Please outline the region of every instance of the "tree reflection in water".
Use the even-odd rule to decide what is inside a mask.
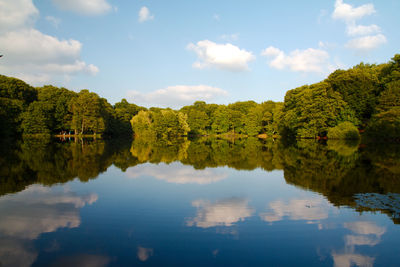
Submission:
[[[312,140],[301,140],[291,144],[276,140],[261,140],[254,138],[248,138],[232,140],[204,138],[193,140],[184,138],[175,140],[155,139],[115,140],[79,140],[63,143],[46,140],[24,140],[12,145],[2,144],[0,159],[0,195],[21,191],[31,184],[51,185],[70,181],[76,178],[83,182],[94,179],[112,165],[124,171],[131,167],[145,163],[165,163],[180,162],[187,166],[186,172],[190,173],[191,168],[204,170],[204,174],[188,182],[201,184],[206,182],[202,177],[217,174],[209,169],[205,169],[225,166],[239,170],[252,170],[260,168],[266,171],[283,170],[285,179],[287,183],[323,194],[334,206],[349,206],[359,211],[378,210],[388,215],[395,223],[399,223],[399,208],[400,178],[400,152],[399,145],[362,146],[357,143],[335,142],[330,141],[325,145]],[[289,204],[281,203],[284,215],[289,212]],[[159,165],[152,171],[163,170],[163,165]],[[270,218],[274,214],[265,213],[264,218]],[[176,177],[182,184],[187,181]],[[165,179],[165,175],[161,175],[158,179]],[[274,213],[276,207],[270,207]],[[143,165],[143,169],[151,167]]]

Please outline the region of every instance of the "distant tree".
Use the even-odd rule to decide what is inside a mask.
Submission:
[[[340,94],[332,90],[329,84],[325,82],[301,87],[291,90],[286,93],[283,111],[280,124],[285,128],[287,132],[291,132],[300,137],[304,137],[313,138],[326,135],[328,128],[336,126],[338,123],[336,119],[340,113],[344,111],[347,105],[343,100]]]
[[[94,93],[91,93],[87,90],[82,90],[75,99],[73,99],[71,104],[72,118],[72,126],[76,133],[80,132],[79,133],[83,134],[88,133],[103,133],[106,129],[106,121],[104,115],[104,110],[102,110],[102,101],[98,95]]]
[[[71,130],[72,114],[69,109],[70,103],[78,94],[65,88],[60,88],[48,85],[41,87],[37,88],[38,94],[38,101],[44,103],[48,104],[49,120],[49,128],[54,132],[58,132],[64,130]]]
[[[366,130],[367,136],[371,138],[386,139],[400,139],[400,80],[392,81],[386,85],[387,89],[380,95],[376,113],[371,120]]]
[[[230,126],[229,122],[229,118],[228,109],[225,105],[219,105],[217,109],[215,111],[213,115],[213,121],[211,126],[213,133],[219,134],[228,132]]]
[[[133,116],[137,115],[141,110],[146,110],[146,108],[138,106],[134,104],[129,103],[126,99],[122,99],[122,100],[114,105],[115,117],[115,121],[113,126],[113,131],[122,134],[127,134],[131,135],[133,134],[132,129],[130,122]]]
[[[244,132],[249,135],[251,136],[255,136],[259,134],[263,128],[263,109],[261,105],[257,105],[257,106],[250,108],[248,113],[247,115],[243,117],[244,123]]]
[[[380,85],[378,77],[379,73],[375,65],[359,64],[353,68],[345,71],[343,70],[338,70],[331,74],[326,80],[331,86],[333,90],[340,93],[344,101],[348,103],[350,109],[354,110],[356,117],[361,121],[365,122],[370,118],[374,111],[377,101],[377,97],[383,88]]]
[[[152,127],[152,119],[150,116],[150,111],[139,111],[137,115],[134,116],[131,120],[132,129],[136,137],[137,136],[151,136],[156,134]]]
[[[0,130],[0,136],[12,136],[21,131],[20,124],[21,126],[22,119],[21,115],[33,101],[37,100],[37,92],[34,88],[22,81],[18,79],[0,75],[0,121],[1,125]]]
[[[50,112],[52,107],[49,103],[41,102],[37,101],[30,104],[27,110],[23,113],[22,118],[22,124],[21,126],[23,130],[24,134],[51,134],[51,117]]]

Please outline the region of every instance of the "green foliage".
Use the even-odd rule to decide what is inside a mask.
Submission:
[[[353,139],[358,140],[360,137],[359,132],[356,126],[350,122],[346,121],[341,123],[334,127],[328,129],[328,131],[327,135],[328,139]]]
[[[382,71],[382,79],[384,83],[385,90],[381,94],[378,99],[378,104],[376,108],[376,112],[373,116],[366,130],[367,139],[381,140],[394,139],[400,139],[400,55],[396,55],[391,62],[384,67]]]
[[[22,118],[23,118],[21,127],[22,127],[24,134],[50,134],[51,132],[51,105],[45,102],[41,102],[37,101],[39,102],[34,102],[30,104],[26,112],[23,113]]]
[[[263,128],[263,120],[262,122],[263,116],[263,110],[261,105],[257,105],[257,106],[250,108],[248,114],[245,118],[244,123],[244,132],[250,136],[255,136],[259,134]]]
[[[187,122],[187,115],[183,113],[168,109],[162,110],[158,110],[140,111],[137,115],[132,118],[131,123],[133,131],[136,136],[152,136],[168,138],[171,137],[185,136],[191,130]]]
[[[132,118],[131,123],[133,131],[134,132],[136,136],[151,136],[156,134],[152,128],[152,120],[150,116],[150,111],[140,111],[137,115]]]
[[[105,132],[106,128],[106,113],[104,110],[104,102],[96,93],[91,93],[87,90],[82,90],[78,95],[78,97],[74,98],[71,103],[72,121],[72,127],[75,131],[75,133],[79,133],[83,134],[88,133],[101,133]]]
[[[214,113],[213,120],[211,127],[213,133],[218,134],[224,133],[228,132],[229,128],[229,124],[228,109],[225,105],[219,105],[217,109],[216,109]]]
[[[17,100],[21,100],[25,107],[26,107],[32,102],[36,100],[37,100],[37,93],[35,89],[29,85],[22,81],[18,79],[1,75],[0,76],[0,97],[3,98],[13,99]]]
[[[31,103],[37,99],[37,93],[35,89],[24,82],[18,79],[4,76],[0,74],[0,121],[1,125],[0,130],[0,136],[11,136],[21,131],[20,126],[22,120],[21,115],[29,105]]]
[[[344,101],[348,104],[350,109],[354,111],[354,114],[357,119],[364,122],[370,118],[377,103],[377,97],[382,89],[378,78],[379,72],[375,65],[359,64],[353,68],[345,71],[343,70],[338,70],[331,74],[326,80],[330,85],[334,91],[339,92]]]
[[[301,87],[288,91],[285,97],[283,112],[281,119],[281,124],[282,128],[287,128],[286,131],[293,132],[296,136],[308,138],[314,138],[318,136],[325,136],[328,128],[336,126],[337,122],[337,118],[346,108],[347,104],[344,102],[339,93],[332,90],[329,84],[325,82]]]
[[[49,127],[53,132],[58,132],[64,130],[72,130],[71,126],[72,114],[69,109],[71,102],[77,95],[76,93],[68,90],[64,88],[59,88],[49,85],[43,87],[37,88],[38,94],[38,102],[48,105]]]
[[[126,99],[122,99],[122,100],[114,105],[115,117],[114,125],[112,126],[114,131],[123,134],[128,135],[132,135],[133,133],[132,128],[130,122],[133,116],[137,115],[141,110],[146,110],[146,108],[138,106],[134,104],[129,103]]]

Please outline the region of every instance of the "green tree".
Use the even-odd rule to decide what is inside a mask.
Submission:
[[[211,126],[212,130],[215,134],[219,134],[228,132],[230,126],[229,122],[229,118],[228,109],[225,105],[219,105],[217,109],[215,111],[213,115],[213,121]]]
[[[347,102],[350,109],[354,110],[356,118],[364,123],[370,118],[374,111],[377,101],[377,97],[382,90],[378,77],[379,73],[378,68],[374,65],[370,65],[362,63],[346,71],[342,70],[338,70],[331,74],[325,81],[329,83],[333,90],[340,93],[344,101]]]
[[[106,123],[104,111],[102,107],[103,102],[97,94],[89,92],[88,90],[82,90],[75,99],[73,99],[71,103],[72,119],[72,126],[76,133],[80,132],[79,133],[83,134],[88,133],[103,133],[106,129]]]
[[[47,103],[38,101],[30,104],[28,108],[22,115],[22,122],[21,126],[23,130],[24,134],[51,134],[51,116],[49,115],[51,110],[51,105]]]
[[[122,100],[114,105],[115,117],[115,124],[111,127],[113,127],[113,131],[122,134],[132,135],[133,134],[132,129],[130,122],[133,116],[137,115],[141,110],[146,110],[146,108],[138,106],[134,104],[129,103],[126,99],[122,99]]]
[[[343,101],[341,95],[337,92],[333,91],[328,83],[324,82],[313,84],[314,85],[300,87],[289,91],[286,93],[282,117],[281,118],[281,125],[284,131],[290,132],[300,137],[314,138],[318,136],[325,136],[329,127],[333,127],[337,125],[337,116],[346,109],[347,103]]]
[[[137,136],[151,136],[156,134],[153,129],[152,126],[152,119],[150,116],[150,111],[139,111],[139,113],[132,118],[131,121],[132,129],[136,137]]]
[[[258,135],[261,131],[263,127],[263,109],[261,105],[257,105],[257,106],[250,108],[248,114],[243,118],[244,120],[244,132],[250,136],[254,136]]]
[[[33,101],[37,100],[37,92],[34,88],[22,81],[18,79],[0,75],[0,121],[1,125],[0,130],[0,136],[12,136],[21,131],[20,125],[22,121],[21,115],[26,109]]]

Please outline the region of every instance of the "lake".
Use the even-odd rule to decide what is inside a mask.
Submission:
[[[400,147],[394,144],[367,145],[351,142],[335,142],[319,143],[313,140],[304,140],[292,143],[276,140],[243,139],[239,140],[206,139],[190,140],[76,140],[41,141],[33,139],[1,145],[0,170],[0,266],[126,266],[141,265],[166,266],[400,266]]]

